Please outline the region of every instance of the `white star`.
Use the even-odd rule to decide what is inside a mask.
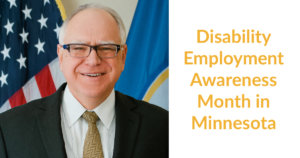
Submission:
[[[23,32],[19,34],[22,38],[22,43],[27,42],[28,43],[27,37],[29,34],[27,31],[26,33],[23,27]]]
[[[43,45],[44,47],[45,42],[40,42],[40,39],[38,39],[38,43],[34,46],[38,49],[38,53],[37,54],[41,53],[39,52],[44,52]]]
[[[22,67],[26,68],[25,61],[26,61],[26,57],[23,57],[21,53],[19,60],[18,58],[17,61],[18,61],[20,65],[20,70]]]
[[[25,9],[21,11],[23,12],[25,16],[25,21],[26,19],[27,18],[31,19],[30,11],[31,13],[32,9],[27,8],[27,5],[25,5]]]
[[[61,27],[59,27],[56,23],[56,29],[55,27],[54,32],[56,32],[57,36],[58,39],[59,35],[59,34]]]
[[[8,19],[6,26],[5,24],[4,28],[7,30],[7,34],[8,36],[9,32],[12,32],[13,34],[13,29],[12,28],[14,24],[15,23],[10,23]]]
[[[1,83],[1,87],[3,87],[4,84],[8,85],[7,81],[6,80],[8,76],[8,74],[4,74],[2,70],[2,72],[0,78]]]
[[[0,52],[2,53],[4,57],[3,58],[3,62],[6,58],[10,58],[9,52],[11,48],[6,48],[6,45],[4,45],[4,49]]]
[[[48,2],[50,5],[50,1],[48,0],[44,0],[44,7]]]
[[[17,6],[15,1],[17,0],[7,0],[10,4],[10,8],[12,8],[12,6],[18,7]]]
[[[46,29],[47,27],[46,22],[48,18],[44,18],[42,13],[41,17],[42,18],[37,21],[41,24],[41,28],[40,29],[44,28],[43,27],[43,25]]]

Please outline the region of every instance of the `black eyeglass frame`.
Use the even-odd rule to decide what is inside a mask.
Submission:
[[[106,44],[102,44],[94,45],[94,46],[86,44],[80,43],[69,43],[71,44],[67,44],[61,45],[63,49],[69,50],[68,51],[71,55],[70,50],[70,46],[73,45],[79,45],[88,46],[90,49],[89,54],[86,56],[82,57],[78,57],[76,58],[81,58],[88,57],[90,54],[93,48],[96,52],[98,56],[97,49],[100,46],[112,45],[117,47],[117,49],[114,56],[112,57],[101,57],[104,58],[111,58],[116,57],[118,53],[121,49],[122,45],[118,44],[110,43]]]

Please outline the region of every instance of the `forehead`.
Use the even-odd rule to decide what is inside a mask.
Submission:
[[[86,41],[89,43],[105,41],[113,41],[117,43],[119,43],[121,39],[120,38],[120,33],[119,28],[116,21],[115,20],[109,13],[103,10],[94,8],[90,8],[79,12],[69,21],[65,29],[65,33],[64,42],[79,41]]]

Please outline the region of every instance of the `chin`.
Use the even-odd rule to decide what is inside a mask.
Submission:
[[[111,92],[112,88],[105,87],[99,86],[88,86],[86,87],[82,87],[85,89],[80,90],[80,94],[81,92],[83,96],[84,94],[85,96],[94,98],[97,97],[99,98],[100,96],[100,98],[104,96],[109,95]]]

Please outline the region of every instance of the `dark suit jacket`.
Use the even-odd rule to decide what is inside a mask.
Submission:
[[[0,115],[0,158],[63,158],[67,157],[65,149],[61,126],[60,108],[62,100],[62,94],[66,84],[65,84],[57,90],[58,91],[51,96],[33,101],[25,105],[19,106],[1,114]],[[164,158],[168,157],[168,112],[160,108],[142,101],[138,101],[130,97],[117,92],[116,93],[116,131],[113,155],[113,158]]]

